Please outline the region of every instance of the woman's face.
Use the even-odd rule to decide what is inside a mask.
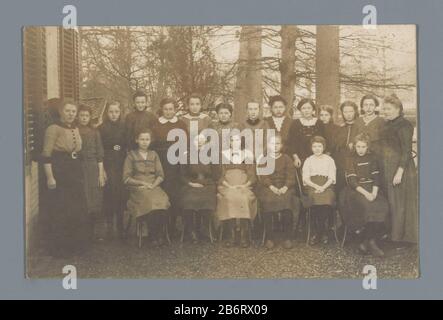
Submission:
[[[331,119],[331,115],[328,111],[322,110],[321,112],[320,110],[319,117],[320,119],[324,124],[328,124],[329,123]]]
[[[146,97],[142,96],[140,96],[135,98],[134,102],[136,110],[140,111],[144,111],[147,107],[147,101]]]
[[[355,111],[353,107],[351,106],[345,106],[343,109],[343,118],[346,122],[350,122],[355,120]]]
[[[162,109],[162,113],[165,118],[167,119],[171,119],[175,116],[176,112],[175,111],[175,107],[173,103],[168,103],[164,105],[163,105]]]
[[[196,149],[201,149],[207,142],[207,137],[201,134],[194,138],[194,145],[198,148]]]
[[[71,124],[72,123],[75,121],[77,113],[77,106],[72,104],[66,104],[63,108],[61,114],[61,118],[63,122]]]
[[[324,147],[322,143],[316,142],[312,144],[312,150],[314,155],[319,155],[323,154],[324,150]]]
[[[400,114],[400,110],[393,104],[389,103],[385,103],[383,106],[383,112],[387,120],[393,120],[399,116]]]
[[[136,141],[140,149],[145,150],[147,150],[149,147],[151,143],[151,137],[150,133],[141,133],[138,137]]]
[[[231,112],[227,109],[226,109],[223,108],[218,111],[218,117],[220,122],[225,123],[229,122],[231,119]]]
[[[110,105],[107,112],[108,118],[110,121],[115,122],[119,120],[121,112],[120,107],[117,105]]]
[[[375,101],[372,99],[365,99],[362,104],[362,109],[364,112],[365,116],[370,116],[374,115],[376,107]]]
[[[286,111],[286,107],[284,103],[281,101],[275,101],[271,107],[271,111],[273,116],[276,117],[282,117],[284,116]]]
[[[80,125],[85,126],[87,126],[89,124],[91,116],[89,112],[90,111],[80,111],[78,117],[78,118]]]
[[[360,156],[362,156],[366,154],[368,150],[368,144],[366,142],[362,141],[358,141],[355,145],[355,149],[357,154]]]
[[[239,135],[235,135],[231,137],[231,146],[232,150],[237,151],[241,150],[242,143],[241,138]]]
[[[192,114],[199,114],[201,111],[202,106],[201,102],[199,98],[191,98],[189,101],[189,112]]]
[[[314,110],[313,106],[309,103],[306,103],[302,105],[300,109],[301,115],[303,118],[308,119],[312,118]]]

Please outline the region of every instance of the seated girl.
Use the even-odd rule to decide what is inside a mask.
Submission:
[[[230,139],[230,149],[225,150],[221,153],[225,161],[221,165],[221,175],[218,188],[216,217],[220,221],[224,223],[227,236],[226,246],[230,247],[239,241],[241,247],[247,247],[250,245],[249,240],[249,229],[250,221],[256,217],[257,211],[257,200],[252,190],[256,181],[255,166],[253,162],[253,154],[242,146],[242,138],[238,135],[232,135]]]
[[[164,236],[163,232],[164,228],[166,210],[170,207],[169,199],[165,192],[161,189],[160,185],[164,178],[163,169],[159,157],[155,151],[149,150],[152,134],[147,128],[138,133],[136,140],[139,149],[130,151],[125,160],[123,171],[123,183],[128,186],[129,192],[129,199],[127,204],[127,208],[131,215],[138,219],[147,219],[148,223],[148,234],[151,246],[156,246],[164,244]]]
[[[333,186],[336,182],[336,166],[334,160],[328,155],[324,153],[326,146],[326,140],[322,137],[316,136],[311,139],[311,146],[313,154],[307,158],[303,166],[302,172],[303,178],[303,182],[306,187],[308,196],[312,204],[311,211],[311,215],[314,226],[314,233],[312,237],[309,241],[310,245],[315,245],[321,240],[323,244],[328,244],[327,223],[328,219],[332,214],[336,201]]]
[[[192,242],[197,243],[201,237],[200,226],[202,219],[211,219],[212,215],[216,208],[217,192],[216,188],[217,172],[215,165],[211,164],[207,165],[200,163],[196,164],[188,164],[180,166],[182,185],[180,194],[181,202],[181,207],[183,210],[185,234]],[[197,135],[194,142],[199,150],[204,147],[207,142],[207,138],[203,135]]]
[[[346,174],[348,185],[340,195],[340,211],[346,225],[352,232],[359,231],[362,237],[362,241],[359,247],[360,251],[365,254],[369,253],[375,256],[384,256],[384,252],[378,247],[377,239],[383,235],[385,223],[389,209],[387,201],[380,191],[380,172],[377,158],[373,152],[369,152],[370,142],[370,136],[367,134],[358,134],[354,140],[354,145],[355,151],[348,160],[346,167]]]
[[[269,249],[273,249],[275,238],[273,228],[273,220],[280,212],[283,228],[283,247],[289,249],[293,247],[292,238],[294,217],[298,219],[299,209],[299,200],[295,192],[295,170],[292,159],[287,155],[282,153],[283,144],[281,136],[270,137],[267,149],[270,157],[275,158],[275,168],[272,174],[259,176],[259,182],[258,195],[264,220],[266,239],[265,246]]]

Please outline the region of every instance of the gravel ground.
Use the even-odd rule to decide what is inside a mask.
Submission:
[[[202,243],[197,245],[175,243],[161,248],[146,248],[138,249],[135,243],[122,244],[116,241],[96,244],[85,254],[67,259],[56,259],[37,252],[28,259],[28,278],[63,278],[62,268],[69,264],[76,266],[79,278],[121,278],[202,279],[280,279],[313,278],[333,279],[344,278],[362,278],[363,266],[370,264],[376,266],[379,279],[410,279],[419,277],[418,249],[414,246],[400,251],[384,245],[387,255],[384,259],[358,255],[354,244],[349,244],[343,248],[333,244],[327,246],[309,247],[300,241],[296,243],[293,249],[286,250],[278,246],[271,251],[256,245],[248,249],[236,248],[226,248],[219,244]]]

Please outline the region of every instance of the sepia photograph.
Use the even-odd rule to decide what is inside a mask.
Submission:
[[[419,105],[417,93],[417,25],[264,25],[82,26],[71,28],[56,26],[27,26],[22,29],[24,170],[25,276],[29,279],[61,278],[60,271],[67,265],[75,266],[81,279],[360,279],[364,266],[376,266],[379,279],[416,279],[420,277],[419,244]]]

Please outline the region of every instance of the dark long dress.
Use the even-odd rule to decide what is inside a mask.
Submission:
[[[86,196],[88,207],[88,212],[94,213],[98,213],[101,211],[103,199],[103,190],[99,185],[99,172],[98,163],[103,162],[104,152],[102,143],[99,131],[97,129],[87,126],[79,126],[80,133],[82,140],[82,147],[81,154],[84,176],[84,183]]]
[[[118,231],[122,236],[123,228],[123,212],[125,207],[127,194],[124,187],[122,175],[123,173],[123,167],[126,154],[126,140],[124,124],[120,121],[115,122],[105,121],[99,128],[104,150],[104,168],[107,175],[107,181],[104,190],[104,201],[103,206],[104,212],[107,217],[109,222],[116,218]]]
[[[82,166],[82,162],[76,153],[81,150],[81,138],[78,129],[74,126],[70,127],[59,122],[48,127],[46,131],[42,155],[44,163],[52,165],[53,175],[56,181],[56,188],[48,190],[47,194],[48,200],[49,234],[49,249],[51,254],[55,256],[66,255],[81,251],[86,248],[90,240],[90,236],[91,220],[88,214],[84,186]]]
[[[395,119],[387,122],[382,135],[382,147],[384,174],[384,182],[390,208],[391,238],[394,241],[404,241],[414,243],[418,243],[418,193],[417,170],[415,166],[412,154],[412,141],[414,128],[411,123],[402,116],[400,116]],[[404,171],[401,184],[393,187],[393,179],[399,167],[403,168]]]
[[[338,131],[340,127],[331,120],[328,124],[324,124],[324,139],[325,137],[327,143],[326,152],[333,156],[336,149],[336,136]]]
[[[289,137],[292,137],[288,141],[288,150],[291,155],[297,154],[302,163],[311,155],[312,155],[311,140],[314,136],[320,136],[325,137],[324,128],[322,122],[318,120],[312,125],[304,125],[299,118],[293,122],[289,131]]]
[[[355,152],[348,160],[346,168],[346,176],[348,181],[348,185],[340,195],[340,199],[339,203],[341,215],[346,225],[352,230],[356,230],[362,227],[367,223],[375,222],[382,223],[386,221],[387,216],[389,209],[387,201],[379,187],[377,198],[371,202],[366,199],[361,193],[357,191],[357,187],[362,187],[371,194],[374,186],[380,187],[382,178],[377,158],[374,153],[369,153],[363,156],[359,156]]]

